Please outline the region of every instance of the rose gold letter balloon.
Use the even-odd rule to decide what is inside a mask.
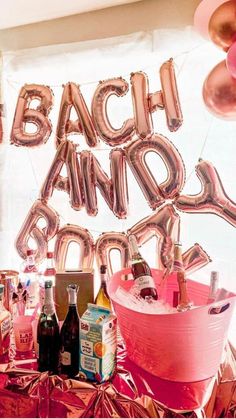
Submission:
[[[200,193],[196,195],[183,195],[178,197],[175,202],[175,206],[182,211],[192,213],[206,213],[215,214],[224,219],[235,227],[236,225],[236,204],[227,196],[217,171],[213,165],[207,161],[201,160],[196,167],[196,173],[202,184],[202,189]]]
[[[70,197],[70,201],[72,208],[76,210],[80,210],[83,205],[81,187],[82,189],[81,173],[76,151],[75,150],[75,146],[72,142],[68,141],[63,141],[59,146],[52,164],[50,168],[41,190],[41,198],[47,202],[52,195],[54,188],[61,190],[63,190],[68,193]],[[65,163],[68,177],[64,178],[59,175]]]
[[[121,78],[117,78],[100,82],[94,94],[92,102],[92,114],[95,125],[98,133],[105,143],[111,146],[116,146],[124,143],[130,140],[134,132],[134,120],[130,119],[126,120],[123,125],[120,129],[116,129],[112,127],[108,118],[107,111],[107,102],[110,96],[113,95],[120,97],[124,96],[128,90],[128,84],[125,80]]]
[[[172,199],[177,196],[184,186],[185,178],[185,168],[180,154],[173,144],[167,139],[161,135],[154,134],[151,139],[145,140],[135,140],[125,148],[127,160],[141,189],[151,208],[154,209],[160,206],[167,199]],[[147,152],[155,152],[160,156],[165,164],[167,171],[167,179],[159,185],[157,183],[152,174],[147,166],[145,159]]]
[[[57,127],[57,147],[62,141],[67,139],[67,134],[74,132],[76,132],[84,135],[87,143],[91,147],[97,146],[98,140],[97,135],[94,127],[92,119],[84,99],[80,90],[79,86],[73,83],[67,83],[64,88],[63,94],[62,96],[59,115]],[[74,107],[80,119],[76,121],[70,121],[70,115],[72,107]]]
[[[11,143],[17,146],[23,146],[32,147],[41,145],[47,141],[51,133],[52,128],[49,120],[47,116],[53,104],[53,97],[51,89],[46,86],[33,84],[27,85],[22,87],[19,95],[15,113],[11,135]],[[25,127],[26,123],[31,123],[35,125],[37,129],[35,133],[30,133],[26,132]],[[40,104],[34,109],[30,108],[30,102],[35,99],[40,100]]]
[[[158,109],[164,109],[166,114],[166,120],[168,128],[171,132],[177,131],[183,123],[183,118],[179,98],[173,62],[173,59],[171,59],[163,63],[160,69],[160,77],[162,89],[163,90],[149,95],[150,107],[150,111],[153,112]]]
[[[217,45],[227,51],[232,44],[236,39],[236,4],[235,0],[231,0],[226,2],[225,2],[216,9],[212,15],[209,22],[209,32],[211,40]]]
[[[122,219],[127,217],[128,207],[128,198],[127,181],[126,162],[124,150],[120,148],[114,148],[110,153],[110,167],[112,183],[113,187],[112,186],[113,196],[113,212],[118,218]]]
[[[149,109],[149,94],[148,79],[146,74],[142,72],[131,73],[132,100],[133,100],[134,115],[135,125],[136,132],[141,139],[149,138],[153,133],[153,126],[151,116]]]
[[[183,262],[185,271],[189,274],[192,273],[208,264],[211,260],[207,253],[204,250],[198,243],[195,243],[194,245],[185,252],[183,254]]]
[[[121,149],[113,149],[110,153],[111,180],[102,169],[100,164],[93,154],[89,151],[82,151],[80,154],[81,170],[83,174],[83,185],[85,206],[88,214],[94,216],[98,213],[97,203],[96,188],[97,186],[105,201],[109,207],[118,218],[125,218],[127,214],[128,197],[127,194],[126,169],[126,165],[124,157],[124,151]]]
[[[118,250],[120,253],[121,269],[128,267],[129,259],[129,247],[127,238],[124,233],[112,232],[104,233],[98,238],[96,244],[96,257],[98,268],[103,264],[108,265],[108,272],[109,276],[113,276],[113,271],[110,252],[114,249]]]
[[[47,205],[40,200],[37,200],[33,205],[28,214],[22,226],[20,231],[17,236],[16,241],[16,248],[20,256],[25,260],[27,253],[28,248],[29,250],[28,242],[31,237],[36,243],[37,247],[35,255],[36,261],[37,263],[41,261],[46,257],[48,241],[55,236],[59,228],[59,217],[56,211],[52,208]],[[40,228],[37,224],[40,219],[46,220],[46,227]]]
[[[152,215],[147,217],[140,221],[130,229],[128,230],[128,234],[133,234],[137,237],[138,245],[140,246],[147,242],[150,239],[155,236],[157,239],[157,248],[156,252],[157,258],[157,266],[160,270],[164,267],[169,269],[172,265],[173,259],[173,248],[174,242],[178,241],[179,235],[179,229],[180,219],[178,215],[171,204],[168,204],[155,211]]]
[[[211,113],[218,117],[225,119],[232,120],[236,120],[236,79],[232,77],[226,66],[226,61],[224,60],[215,66],[209,74],[206,79],[203,86],[203,98],[206,106]]]
[[[65,270],[67,255],[70,243],[74,242],[79,244],[80,248],[80,251],[78,259],[76,262],[76,269],[80,270],[81,269],[92,268],[93,264],[94,256],[94,244],[93,239],[91,235],[88,230],[79,226],[67,224],[59,230],[56,238],[55,247],[55,257],[56,267],[58,271],[63,271]]]

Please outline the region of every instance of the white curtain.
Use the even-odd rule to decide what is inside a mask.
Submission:
[[[164,112],[158,111],[153,116],[155,131],[164,135],[172,141],[182,155],[186,168],[187,179],[183,193],[194,194],[200,190],[200,184],[195,174],[194,169],[199,157],[211,161],[218,170],[227,194],[236,202],[235,162],[236,148],[235,132],[236,123],[223,121],[209,114],[204,105],[201,93],[203,82],[206,76],[217,63],[225,58],[225,54],[193,32],[190,27],[183,30],[158,30],[146,33],[139,33],[117,38],[46,47],[5,53],[3,57],[3,82],[5,113],[5,134],[4,145],[0,146],[1,205],[0,258],[1,268],[18,268],[21,261],[14,248],[14,240],[29,209],[37,197],[55,153],[54,139],[63,83],[72,81],[81,85],[81,90],[89,107],[95,89],[99,80],[122,76],[129,82],[130,72],[142,70],[146,72],[149,78],[150,93],[160,89],[159,70],[162,63],[171,57],[174,58],[178,85],[184,120],[183,126],[175,133],[170,133],[166,125]],[[198,241],[211,257],[213,262],[192,276],[200,281],[209,283],[210,270],[219,270],[221,286],[236,292],[236,257],[235,253],[236,229],[219,217],[215,215],[181,213],[181,239],[185,251]],[[53,132],[46,145],[31,149],[10,145],[10,133],[19,90],[26,83],[37,83],[51,86],[55,95],[54,106],[50,114],[53,127]],[[99,211],[96,217],[89,217],[84,210],[77,212],[70,208],[68,196],[63,192],[55,191],[50,203],[61,215],[61,224],[70,223],[81,225],[89,229],[96,239],[103,231],[125,231],[139,220],[152,213],[134,177],[128,168],[128,183],[130,207],[130,213],[127,220],[118,220],[112,213],[99,195]],[[109,98],[109,117],[115,127],[120,127],[125,119],[132,116],[132,104],[130,92],[123,98]],[[92,151],[98,159],[105,170],[109,173],[109,149],[101,140],[99,147]],[[164,180],[166,172],[163,163],[151,154],[148,158],[151,168],[158,181]],[[153,266],[155,258],[154,241],[144,246],[142,251],[145,258]],[[70,137],[80,145],[79,150],[87,149],[83,136],[74,135]],[[49,246],[53,248],[53,241]]]

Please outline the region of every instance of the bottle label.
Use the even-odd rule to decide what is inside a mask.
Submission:
[[[2,340],[10,331],[11,324],[10,322],[10,316],[6,318],[2,321],[1,326],[1,332]]]
[[[0,325],[0,340],[1,344],[0,351],[0,355],[6,354],[8,350],[10,345],[10,333],[11,323],[10,316],[7,316],[7,317],[3,319]]]
[[[71,353],[69,352],[63,351],[65,352],[61,352],[61,364],[66,366],[70,366],[71,364]]]
[[[135,283],[137,283],[140,290],[146,288],[155,288],[155,286],[154,281],[152,277],[148,275],[143,275],[136,279],[135,278]]]

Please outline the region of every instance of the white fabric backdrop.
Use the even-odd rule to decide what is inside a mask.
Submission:
[[[0,147],[1,205],[0,243],[1,247],[0,260],[1,268],[19,268],[20,260],[14,248],[14,240],[30,207],[38,196],[39,190],[49,168],[55,153],[53,133],[46,145],[33,149],[13,147],[8,143],[18,94],[22,85],[26,83],[34,83],[50,85],[55,93],[55,103],[50,115],[55,133],[63,83],[71,81],[79,84],[89,107],[93,93],[99,80],[122,76],[128,81],[131,72],[143,70],[148,74],[151,93],[160,89],[159,74],[159,66],[172,56],[176,65],[177,80],[184,119],[184,123],[177,133],[170,133],[166,127],[164,111],[153,114],[155,131],[168,137],[180,151],[186,166],[187,181],[183,192],[193,194],[200,190],[200,184],[193,170],[200,156],[214,164],[220,175],[228,195],[236,201],[235,165],[236,145],[235,134],[236,122],[225,122],[210,115],[205,108],[201,95],[202,84],[207,74],[217,63],[225,58],[225,53],[219,50],[211,43],[203,40],[189,28],[182,31],[172,30],[158,30],[148,33],[139,33],[123,37],[39,48],[8,53],[4,54],[3,82],[6,120],[4,145]],[[213,262],[191,276],[208,284],[211,270],[219,270],[221,286],[236,292],[236,257],[235,253],[236,229],[225,221],[214,215],[181,214],[181,239],[185,250],[198,241],[212,258]],[[50,203],[61,215],[61,226],[68,222],[84,226],[90,230],[95,238],[103,231],[124,231],[152,212],[128,168],[128,181],[130,208],[130,214],[127,220],[118,220],[109,209],[98,193],[99,199],[99,213],[95,218],[89,217],[84,210],[77,212],[70,208],[68,196],[64,192],[55,191]],[[121,126],[124,120],[132,115],[132,105],[130,93],[123,98],[110,98],[109,103],[109,116],[115,127]],[[92,150],[104,168],[109,173],[108,147],[101,141],[98,150]],[[158,180],[165,179],[164,164],[156,157],[150,154],[148,160]],[[155,259],[154,242],[144,245],[142,253],[152,266]],[[75,135],[72,139],[80,144],[80,151],[87,148],[82,136]]]

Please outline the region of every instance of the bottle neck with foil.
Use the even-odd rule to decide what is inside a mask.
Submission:
[[[183,262],[182,255],[182,247],[181,243],[177,242],[174,246],[174,258],[173,271],[176,272],[179,289],[179,302],[177,308],[178,311],[184,311],[188,310],[192,307],[192,303],[189,298],[187,288],[187,284]]]

